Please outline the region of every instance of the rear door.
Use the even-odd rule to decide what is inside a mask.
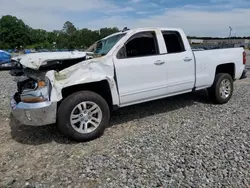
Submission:
[[[128,39],[124,46],[120,49],[118,53],[113,59],[115,65],[116,75],[121,106],[124,106],[149,100],[157,98],[166,95],[167,89],[167,67],[163,56],[160,55],[159,42],[161,42],[155,31],[149,31],[145,32],[140,32],[133,35]],[[162,38],[161,32],[157,32],[160,37]]]
[[[184,92],[191,91],[194,86],[195,78],[195,62],[194,58],[193,53],[190,48],[186,48],[182,39],[183,36],[177,31],[162,31],[162,34],[165,42],[167,53],[163,55],[164,62],[166,62],[167,68],[167,76],[168,94],[182,93]]]

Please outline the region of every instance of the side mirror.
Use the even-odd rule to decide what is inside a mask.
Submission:
[[[123,47],[118,51],[117,55],[117,59],[121,59],[126,58],[126,47],[125,46],[121,46]]]

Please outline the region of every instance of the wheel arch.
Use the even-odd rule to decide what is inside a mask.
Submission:
[[[234,81],[235,79],[235,63],[231,62],[230,63],[226,63],[218,65],[216,68],[215,72],[215,76],[220,73],[227,73],[231,76]]]
[[[61,90],[62,98],[62,100],[74,93],[79,91],[88,90],[97,93],[104,98],[107,102],[110,108],[111,109],[115,108],[114,107],[119,105],[119,100],[118,93],[116,87],[117,86],[107,79],[103,79],[105,80],[95,81],[91,82],[72,85],[65,87]]]

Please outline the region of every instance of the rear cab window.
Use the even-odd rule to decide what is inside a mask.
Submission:
[[[176,53],[180,53],[186,51],[184,45],[182,38],[179,32],[177,31],[162,31],[162,33],[165,43],[167,49],[167,53],[169,54]]]

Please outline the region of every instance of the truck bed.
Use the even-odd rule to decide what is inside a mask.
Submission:
[[[238,79],[240,78],[242,73],[244,69],[244,66],[242,62],[242,58],[243,58],[242,54],[244,50],[242,49],[244,48],[229,48],[225,49],[206,50],[202,51],[193,51],[195,57],[196,65],[196,88],[210,87],[211,83],[213,83],[214,78],[210,75],[215,75],[216,67],[221,64],[229,63],[233,63],[234,65],[239,67],[235,67],[236,72],[235,73],[235,78]]]

